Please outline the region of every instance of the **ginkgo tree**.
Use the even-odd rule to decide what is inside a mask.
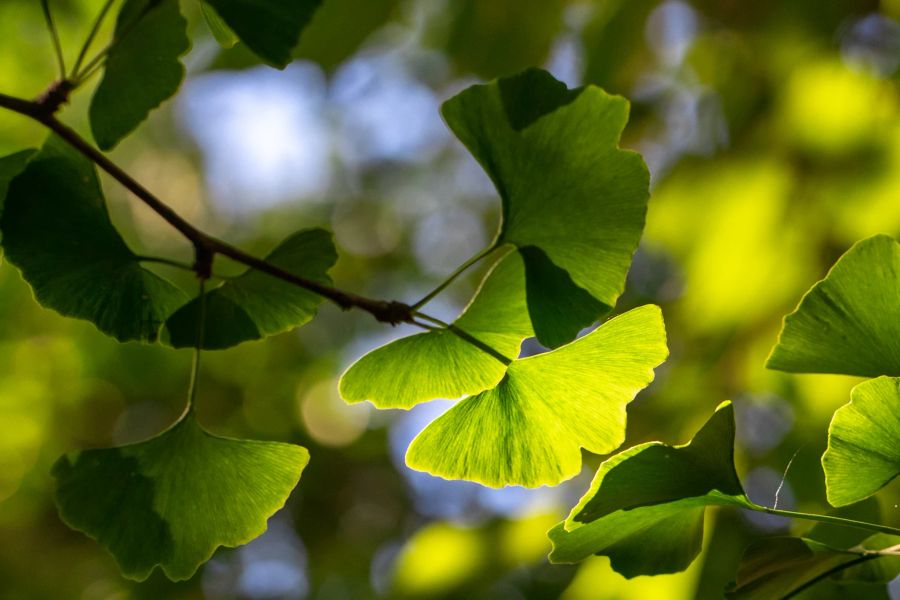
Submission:
[[[260,258],[197,228],[104,154],[139,127],[151,111],[177,93],[186,72],[181,60],[192,44],[177,0],[125,0],[118,9],[110,41],[92,54],[101,24],[113,14],[114,0],[103,3],[69,70],[47,0],[42,4],[61,72],[40,97],[30,100],[0,94],[0,107],[27,117],[49,132],[42,146],[0,158],[0,231],[5,259],[19,270],[38,303],[67,317],[86,320],[115,340],[196,349],[184,413],[167,429],[149,440],[115,448],[75,450],[59,459],[53,469],[60,518],[110,550],[124,576],[143,581],[157,566],[172,580],[188,579],[221,546],[238,546],[261,534],[315,457],[296,444],[219,437],[205,430],[195,416],[201,351],[223,349],[297,328],[313,320],[322,301],[366,312],[385,325],[410,324],[423,331],[377,348],[349,367],[340,379],[339,392],[347,403],[369,402],[379,409],[406,409],[437,398],[458,399],[454,406],[423,430],[407,449],[407,466],[439,477],[477,482],[487,486],[554,486],[582,472],[582,451],[608,455],[625,441],[627,406],[651,381],[668,354],[662,310],[651,304],[613,315],[644,228],[649,196],[649,172],[638,154],[618,147],[630,110],[626,100],[593,86],[572,89],[539,68],[468,88],[443,104],[444,122],[482,167],[497,189],[501,218],[494,238],[429,293],[414,301],[372,299],[334,287],[328,273],[339,258],[329,232],[302,226]],[[684,571],[700,552],[706,507],[732,507],[820,523],[804,537],[765,540],[751,547],[728,595],[741,598],[788,597],[827,577],[885,583],[899,572],[897,529],[880,525],[873,495],[900,472],[900,382],[897,292],[900,288],[900,248],[895,240],[881,236],[859,243],[807,294],[785,324],[768,366],[785,371],[844,373],[876,377],[855,387],[849,404],[835,412],[823,460],[829,501],[836,507],[865,505],[869,511],[816,515],[751,503],[734,468],[734,410],[726,401],[686,446],[647,442],[603,461],[590,488],[566,520],[551,529],[551,562],[577,562],[594,554],[609,555],[613,568],[627,577]],[[222,45],[243,44],[270,66],[284,68],[320,0],[201,0],[203,16]],[[127,244],[108,212],[98,169],[129,191],[193,246],[194,260],[189,265]],[[452,324],[434,317],[426,306],[456,279],[479,262],[490,266],[468,305]],[[87,109],[93,144],[59,119],[65,105],[93,76],[101,76]],[[146,267],[156,262],[194,272],[198,287],[185,291]],[[218,277],[214,267],[221,256],[247,267],[238,277]],[[534,337],[546,351],[521,357],[522,342]]]

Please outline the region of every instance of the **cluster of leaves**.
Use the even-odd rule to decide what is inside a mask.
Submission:
[[[549,533],[554,546],[551,561],[576,562],[594,553],[609,556],[614,569],[628,577],[669,573],[685,569],[701,550],[704,508],[708,506],[731,506],[782,515],[821,520],[839,525],[818,525],[802,538],[768,538],[749,546],[728,598],[767,598],[791,596],[828,577],[844,582],[887,583],[900,573],[898,530],[871,525],[879,521],[878,504],[871,496],[900,474],[900,451],[896,441],[900,436],[900,378],[887,376],[900,372],[896,325],[900,312],[895,303],[900,289],[900,244],[890,237],[881,235],[857,243],[837,262],[828,275],[806,294],[795,311],[785,318],[783,330],[767,364],[772,369],[805,373],[835,373],[876,377],[854,387],[850,402],[836,411],[829,429],[828,446],[822,458],[828,502],[839,509],[829,518],[759,506],[748,499],[734,470],[734,419],[732,406],[725,402],[688,445],[674,447],[654,442],[640,445],[613,456],[601,465],[590,489],[566,519]]]
[[[491,255],[496,260],[469,306],[454,324],[445,324],[419,311],[443,286],[410,308],[425,333],[396,341],[365,356],[345,373],[339,389],[349,403],[367,400],[381,408],[409,408],[428,399],[465,397],[410,444],[409,466],[444,477],[495,485],[552,486],[580,472],[581,449],[608,454],[624,441],[626,405],[653,379],[653,370],[668,356],[660,309],[649,305],[615,317],[579,339],[579,333],[610,312],[620,294],[644,225],[650,176],[639,155],[616,147],[627,118],[628,102],[592,87],[571,90],[544,71],[529,70],[513,77],[471,87],[443,105],[444,120],[493,179],[502,202],[502,219],[495,240],[449,279]],[[254,269],[193,298],[146,267],[148,263],[174,261],[137,254],[125,242],[109,218],[95,166],[69,138],[52,135],[39,150],[18,153],[0,160],[5,199],[0,227],[5,255],[32,287],[37,302],[66,316],[87,320],[118,341],[159,342],[177,348],[222,349],[301,326],[313,318],[322,296]],[[173,579],[189,578],[219,545],[235,546],[260,534],[268,517],[283,504],[308,460],[306,450],[292,445],[218,438],[204,431],[194,419],[192,386],[187,411],[168,431],[136,445],[72,453],[56,463],[57,502],[63,519],[110,549],[125,576],[143,580],[158,565]],[[185,72],[178,59],[189,47],[176,1],[129,0],[122,6],[111,45],[97,64],[106,67],[89,110],[96,144],[107,150],[136,128],[151,110],[176,91]],[[220,41],[240,40],[272,65],[283,66],[315,4],[273,0],[251,10],[246,3],[214,0],[203,8]],[[327,272],[337,259],[329,232],[311,228],[288,237],[263,260],[307,281],[330,284]],[[549,351],[519,359],[523,339],[534,336]],[[198,253],[197,275],[207,278]]]
[[[626,406],[650,381],[668,353],[661,309],[649,304],[618,315],[580,336],[614,311],[644,227],[650,176],[639,155],[617,147],[628,116],[628,102],[592,86],[570,89],[544,71],[529,69],[517,75],[469,88],[442,105],[444,121],[490,176],[501,200],[501,219],[495,238],[433,292],[410,306],[407,320],[426,331],[374,349],[351,366],[340,380],[340,394],[349,403],[368,401],[379,408],[408,408],[440,397],[460,400],[410,443],[407,465],[440,477],[475,481],[491,487],[556,485],[582,471],[582,449],[601,455],[615,451],[625,440]],[[768,367],[785,371],[840,373],[877,377],[854,388],[850,403],[835,413],[823,462],[829,501],[840,510],[833,516],[808,515],[759,506],[748,499],[734,468],[734,419],[732,405],[724,402],[689,444],[680,447],[653,442],[627,449],[602,463],[590,488],[565,521],[551,529],[552,562],[577,562],[593,554],[609,555],[613,568],[627,577],[683,571],[700,553],[706,506],[727,506],[823,521],[803,538],[769,538],[750,547],[729,596],[739,598],[788,597],[829,576],[846,581],[886,582],[900,571],[893,529],[878,525],[877,504],[869,497],[900,473],[899,420],[894,409],[900,397],[897,291],[900,287],[900,250],[896,241],[881,235],[854,246],[788,317]],[[5,257],[20,270],[40,305],[88,322],[117,340],[216,350],[298,328],[313,319],[324,296],[307,286],[252,268],[206,292],[209,258],[196,243],[200,294],[193,297],[146,266],[171,259],[142,255],[130,249],[110,219],[94,161],[71,137],[51,135],[42,147],[0,158],[0,231]],[[53,470],[61,519],[105,545],[128,578],[145,579],[158,565],[170,579],[188,579],[219,545],[237,546],[259,535],[298,482],[310,456],[304,448],[290,444],[222,438],[204,431],[193,416],[196,369],[186,411],[176,423],[152,439],[122,447],[74,452],[60,459]],[[136,129],[150,112],[177,92],[186,71],[179,60],[191,46],[177,0],[125,0],[109,46],[89,62],[83,59],[95,32],[91,33],[71,74],[62,81],[73,90],[102,68],[89,113],[94,141],[107,151]],[[240,42],[271,66],[284,67],[320,0],[204,0],[202,11],[217,40],[227,47]],[[262,260],[302,282],[328,286],[337,255],[329,232],[306,228],[286,238]],[[420,310],[469,266],[494,260],[467,308],[449,325]],[[533,336],[547,351],[520,358],[522,342]]]

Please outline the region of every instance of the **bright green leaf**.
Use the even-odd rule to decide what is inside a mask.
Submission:
[[[0,225],[6,257],[21,270],[23,278],[31,285],[39,303],[64,315],[91,321],[103,332],[120,340],[155,341],[162,322],[187,299],[184,293],[165,280],[141,267],[136,256],[127,246],[109,219],[98,178],[92,164],[55,137],[51,137],[22,173],[10,184]]]
[[[69,526],[95,539],[113,554],[124,576],[142,581],[159,565],[171,580],[189,579],[201,564],[209,559],[218,546],[234,547],[245,543],[265,532],[267,519],[283,506],[308,461],[308,452],[303,447],[283,443],[240,440],[214,436],[203,430],[190,414],[164,433],[144,442],[115,448],[86,450],[65,455],[54,465],[53,474],[57,481],[56,500],[61,517]]]
[[[205,20],[216,41],[224,48],[228,49],[233,47],[238,43],[239,39],[235,33],[228,26],[210,5],[205,2],[201,2],[201,10]]]
[[[203,349],[225,349],[249,340],[256,340],[298,327],[311,320],[323,298],[314,293],[261,272],[252,269],[206,293],[206,299]],[[337,259],[330,232],[320,229],[309,229],[293,234],[272,251],[264,260],[295,275],[323,283],[330,283],[327,272]],[[175,312],[166,323],[167,342],[177,348],[195,346],[201,302],[200,298],[195,298]]]
[[[872,377],[883,375],[900,375],[900,303],[896,300],[900,294],[900,245],[891,237],[879,235],[859,242],[841,257],[825,278],[808,291],[794,312],[786,317],[778,342],[767,362],[769,368],[791,372],[834,373]]]
[[[613,306],[624,288],[625,278],[643,229],[647,205],[649,173],[639,155],[616,147],[628,115],[628,101],[591,86],[570,90],[546,72],[534,69],[487,85],[473,86],[442,105],[444,119],[492,178],[502,200],[503,217],[496,244],[511,244],[523,251],[528,279],[527,302],[534,330],[542,344],[554,348],[573,339],[579,330],[593,323]]]
[[[379,408],[409,408],[421,402],[438,398],[453,399],[477,393],[496,386],[507,372],[506,364],[451,332],[443,330],[418,334],[392,342],[365,355],[350,367],[341,378],[340,393],[346,401],[352,403],[368,400]],[[458,327],[508,358],[518,358],[521,341],[532,334],[525,303],[523,260],[514,251],[503,257],[486,276],[479,290],[455,323]]]
[[[302,29],[306,27],[322,0],[207,0],[230,29],[257,55],[274,66],[284,68],[291,60],[291,51],[297,45]]]
[[[407,452],[407,464],[412,468],[450,479],[464,479],[495,487],[518,485],[529,487],[557,484],[577,474],[582,466],[581,448],[599,454],[611,452],[624,441],[627,404],[654,379],[653,369],[664,361],[668,353],[661,311],[657,306],[649,305],[632,310],[609,321],[585,336],[554,351],[514,361],[497,387],[463,400],[433,422],[414,439]]]
[[[92,133],[100,149],[109,150],[144,121],[149,113],[176,92],[184,76],[185,70],[178,58],[189,50],[190,44],[186,31],[187,23],[180,13],[178,0],[128,0],[123,6],[118,18],[112,47],[106,59],[104,75],[93,96],[89,113]]]
[[[572,510],[567,520],[548,532],[553,545],[550,560],[558,563],[577,562],[593,554],[609,556],[613,569],[627,577],[678,572],[688,567],[701,550],[704,508],[713,505],[753,506],[747,498],[734,469],[733,450],[735,428],[733,406],[724,402],[688,445],[670,446],[657,442],[642,444],[614,456],[601,465],[588,492]]]
[[[826,481],[827,500],[834,506],[842,506],[856,502],[873,494],[897,476],[900,471],[900,415],[900,378],[880,377],[860,384],[851,390],[851,401],[836,411],[829,428],[828,447],[822,458]]]

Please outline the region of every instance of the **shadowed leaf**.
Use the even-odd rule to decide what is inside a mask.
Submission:
[[[127,246],[109,219],[101,189],[93,165],[56,138],[51,137],[23,171],[10,184],[0,225],[6,257],[21,270],[23,278],[31,285],[39,303],[64,315],[91,321],[103,332],[119,340],[155,341],[162,322],[187,299],[184,293],[165,280],[140,266],[136,256]]]
[[[124,575],[142,581],[158,566],[173,580],[189,579],[219,546],[234,547],[245,543],[265,532],[267,519],[282,507],[308,461],[308,453],[303,447],[282,443],[239,440],[214,436],[201,429],[192,416],[186,416],[172,428],[150,440],[122,447],[74,452],[60,458],[52,470],[57,482],[56,500],[62,519],[71,527],[95,539],[111,552]]]
[[[646,443],[617,454],[601,465],[589,490],[571,512],[567,520],[554,527],[548,534],[554,546],[549,560],[559,563],[580,561],[593,554],[609,556],[612,567],[626,577],[678,572],[686,569],[701,550],[704,507],[715,505],[751,506],[734,471],[733,448],[735,430],[733,408],[730,403],[723,403],[690,443],[682,446],[670,446],[657,442]]]
[[[217,288],[206,293],[206,314],[203,345],[204,349],[225,349],[246,341],[259,339],[301,326],[313,318],[323,298],[312,292],[264,273],[250,269],[240,276],[225,282]],[[320,229],[310,229],[293,234],[266,256],[265,260],[295,275],[323,283],[330,283],[327,272],[337,259],[330,232]],[[177,348],[195,346],[201,301],[196,297],[176,311],[166,322],[167,342]]]
[[[113,44],[106,59],[104,75],[93,96],[89,113],[92,132],[99,147],[108,151],[145,120],[149,113],[176,92],[186,72],[179,59],[191,47],[186,31],[187,23],[180,13],[178,0],[128,0],[123,6],[118,17]]]
[[[284,68],[291,60],[291,51],[298,43],[301,31],[306,27],[322,0],[206,0],[228,27],[259,57],[274,66]]]

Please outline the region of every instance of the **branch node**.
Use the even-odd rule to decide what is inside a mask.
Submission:
[[[63,105],[68,103],[70,94],[75,88],[75,83],[67,79],[61,79],[55,81],[40,95],[34,101],[34,106],[41,115],[47,117],[55,115]]]
[[[193,268],[198,278],[202,281],[209,279],[212,274],[212,270],[215,253],[204,240],[196,240],[193,242],[195,251],[195,259]]]
[[[380,322],[388,323],[395,326],[401,323],[406,323],[413,322],[414,318],[414,312],[411,306],[399,301],[385,301],[379,303],[379,309],[371,311],[373,315]]]

